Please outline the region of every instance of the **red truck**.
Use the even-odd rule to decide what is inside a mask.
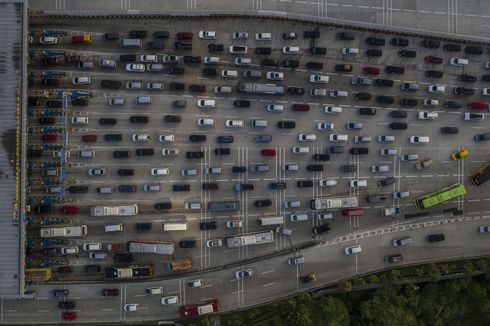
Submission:
[[[191,317],[204,315],[209,314],[211,314],[215,312],[218,312],[219,308],[219,303],[218,299],[213,299],[212,301],[200,304],[193,304],[181,306],[179,309],[182,318],[183,317]]]

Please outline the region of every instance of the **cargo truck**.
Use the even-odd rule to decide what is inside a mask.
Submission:
[[[80,225],[82,226],[65,227],[45,228],[41,228],[40,230],[40,234],[41,238],[64,237],[77,237],[86,236],[87,234],[88,229],[86,225]]]
[[[138,214],[138,207],[137,203],[132,205],[116,206],[96,206],[90,207],[90,216],[134,216]]]
[[[177,271],[190,269],[192,267],[192,263],[191,259],[181,259],[183,260],[179,260],[168,262],[165,263],[165,266],[168,271]]]

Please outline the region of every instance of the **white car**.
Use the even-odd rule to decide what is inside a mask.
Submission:
[[[159,137],[159,141],[163,143],[168,142],[174,142],[175,140],[175,136],[173,135],[160,135]]]
[[[300,48],[295,46],[285,46],[287,47],[283,47],[282,52],[285,54],[298,54],[300,52]]]
[[[72,117],[71,121],[73,125],[74,124],[77,125],[88,124],[88,117]]]
[[[269,112],[283,112],[284,108],[284,106],[282,105],[269,104],[266,106],[266,110]]]
[[[246,278],[247,277],[251,277],[253,274],[253,270],[251,269],[247,269],[245,270],[237,271],[235,274],[235,278],[238,279]]]
[[[422,144],[429,143],[430,139],[428,136],[411,136],[410,139],[410,143],[415,144]]]
[[[268,41],[272,39],[272,34],[270,33],[256,33],[255,36],[255,40],[266,41]]]
[[[301,141],[316,141],[317,138],[315,134],[299,134],[298,136],[298,140]]]
[[[395,136],[389,135],[378,135],[377,137],[377,141],[381,143],[394,142],[395,140]]]
[[[130,303],[132,304],[125,304],[124,306],[124,310],[128,312],[138,311],[139,309],[139,304],[135,303]]]
[[[51,36],[42,36],[41,38],[40,36],[39,43],[41,44],[48,45],[53,44],[57,44],[57,37]]]
[[[428,92],[433,93],[444,93],[445,91],[445,86],[437,85],[429,85],[428,88]]]
[[[169,168],[152,168],[150,171],[152,176],[169,175]]]
[[[371,168],[371,172],[374,173],[382,173],[389,172],[389,165],[372,165]]]
[[[145,66],[144,64],[134,63],[130,63],[126,64],[126,71],[131,72],[145,72]]]
[[[91,251],[98,250],[102,250],[102,244],[100,243],[83,243],[82,245],[82,249],[85,251]]]
[[[371,142],[371,136],[354,136],[354,142],[363,143],[367,142]]]
[[[293,146],[292,151],[295,154],[308,154],[309,152],[309,147],[299,146]]]
[[[156,55],[140,55],[140,61],[144,63],[156,63],[158,60],[158,56]]]
[[[333,142],[335,142],[348,141],[348,135],[340,134],[330,134],[329,136],[329,140]]]
[[[350,187],[355,188],[363,187],[367,187],[367,180],[351,180],[350,183]]]
[[[324,107],[324,111],[325,113],[334,114],[338,114],[342,113],[342,107],[330,106],[326,106]]]
[[[183,58],[182,56],[172,55],[163,55],[162,58],[162,62],[167,63],[175,63],[179,62],[183,60]]]
[[[224,78],[237,78],[238,76],[238,71],[234,70],[222,70],[221,72],[221,76]]]
[[[314,83],[320,83],[324,84],[329,82],[329,76],[326,76],[313,74],[309,76],[309,82]]]
[[[356,254],[361,252],[362,250],[361,246],[360,245],[356,245],[354,246],[348,247],[344,249],[345,254],[348,255]]]
[[[202,280],[200,279],[195,279],[197,280],[192,280],[187,282],[188,287],[193,288],[197,288],[202,287]]]
[[[393,192],[392,195],[394,199],[398,199],[405,198],[409,197],[410,195],[409,191],[403,191],[401,192]]]
[[[218,175],[222,173],[222,168],[220,167],[211,167],[206,170],[206,174],[209,174]]]
[[[148,82],[146,85],[146,89],[156,91],[164,90],[162,89],[164,88],[162,83],[152,82]]]
[[[462,58],[452,58],[449,60],[449,64],[451,65],[460,66],[465,66],[469,64],[469,63],[468,59]]]
[[[217,38],[217,32],[215,31],[200,31],[199,34],[198,33],[200,39],[211,40],[213,40]]]
[[[150,72],[159,72],[164,70],[164,66],[162,64],[158,63],[150,63],[146,65],[146,70]]]
[[[225,121],[225,127],[232,128],[241,128],[245,125],[244,124],[243,120],[238,120],[230,119]]]
[[[439,101],[438,100],[430,99],[424,99],[423,104],[424,106],[429,107],[436,107],[439,103]]]
[[[210,118],[199,118],[197,121],[197,125],[200,126],[205,126],[210,127],[214,126],[214,119]]]
[[[61,251],[61,254],[66,255],[71,254],[75,254],[79,253],[79,249],[78,246],[72,246],[70,247],[62,247],[60,251]]]
[[[346,55],[357,54],[359,53],[359,49],[357,48],[342,48],[342,54]]]
[[[281,170],[286,172],[286,171],[290,172],[291,171],[297,171],[299,168],[298,164],[292,163],[282,164]]]
[[[106,174],[106,169],[104,168],[92,168],[88,170],[88,175],[93,176],[101,176]]]
[[[91,84],[91,78],[88,76],[82,76],[80,77],[74,77],[72,80],[72,84],[75,85],[87,85]]]
[[[332,123],[320,122],[319,124],[318,122],[317,129],[320,130],[333,130],[334,128],[334,124]]]
[[[335,186],[337,184],[337,180],[331,179],[322,179],[318,181],[319,187]]]
[[[161,304],[163,305],[167,305],[176,304],[180,301],[179,300],[178,296],[169,296],[161,298]]]
[[[327,90],[325,89],[311,89],[310,91],[310,95],[312,96],[316,96],[323,97],[327,96]]]
[[[282,81],[284,78],[284,74],[281,72],[268,71],[266,74],[266,78],[269,80]]]
[[[220,247],[224,244],[223,243],[222,239],[211,239],[206,241],[206,246],[209,248],[216,247]]]
[[[246,32],[233,32],[232,37],[233,35],[233,39],[238,40],[243,40],[248,39],[248,33]]]
[[[247,46],[237,45],[233,45],[229,47],[229,52],[233,54],[246,54],[248,50]]]
[[[463,118],[465,121],[478,120],[484,120],[484,114],[478,113],[470,113],[468,112],[463,114]]]
[[[91,252],[88,254],[88,258],[90,259],[99,260],[103,260],[107,259],[107,253],[103,252]]]
[[[422,112],[418,112],[418,119],[425,120],[433,120],[437,118],[438,117],[438,113],[437,112],[421,111]]]
[[[146,142],[150,141],[150,135],[148,134],[133,134],[132,136],[132,140],[135,142]]]
[[[235,65],[244,66],[250,65],[252,62],[251,58],[242,57],[238,57],[237,59],[236,57],[234,61]]]
[[[218,57],[212,57],[206,56],[205,58],[204,56],[203,62],[206,64],[215,65],[219,64],[220,60],[220,58]]]
[[[161,152],[162,154],[162,156],[175,156],[180,154],[180,149],[176,148],[163,148]]]
[[[197,104],[198,107],[203,108],[214,108],[216,105],[216,101],[213,99],[198,99]]]

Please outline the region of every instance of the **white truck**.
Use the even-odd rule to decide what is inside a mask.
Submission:
[[[82,226],[64,227],[42,228],[40,230],[40,234],[41,238],[64,237],[77,237],[86,236],[88,230],[87,225],[80,225]]]
[[[392,207],[388,208],[382,208],[381,211],[381,215],[384,216],[390,216],[399,215],[400,213],[400,208],[398,207]]]
[[[358,206],[358,202],[357,197],[341,197],[337,198],[318,198],[310,200],[310,205],[311,209],[320,210],[328,210],[334,208],[350,208]]]
[[[132,205],[116,206],[96,206],[90,207],[90,216],[134,216],[138,214],[138,207],[137,203]]]

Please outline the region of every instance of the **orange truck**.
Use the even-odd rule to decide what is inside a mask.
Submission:
[[[170,271],[177,271],[190,269],[192,267],[192,263],[191,259],[181,259],[183,260],[178,260],[170,262],[166,262],[165,265],[167,270]]]

